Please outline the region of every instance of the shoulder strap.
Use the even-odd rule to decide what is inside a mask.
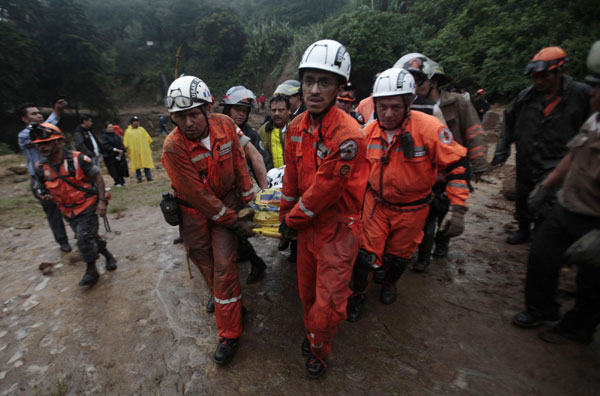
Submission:
[[[82,186],[80,186],[72,182],[60,174],[59,169],[60,168],[55,168],[49,161],[48,164],[56,174],[58,178],[59,178],[68,184],[72,187],[78,190],[91,194],[98,195],[98,191],[96,190],[91,190],[86,188]],[[71,162],[72,165],[73,159],[73,158],[68,158],[67,160]]]

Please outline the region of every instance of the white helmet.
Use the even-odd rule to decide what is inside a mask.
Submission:
[[[343,45],[334,40],[324,39],[326,40],[320,40],[310,45],[305,52],[298,67],[299,70],[306,69],[316,69],[330,72],[343,77],[346,82],[349,80],[351,68],[351,61],[349,53]]]
[[[404,69],[400,68],[390,68],[381,73],[376,80],[373,87],[373,98],[402,95],[415,95],[415,81],[411,73]]]
[[[301,84],[299,81],[295,80],[286,80],[278,86],[273,94],[273,96],[280,94],[282,94],[288,96],[292,96],[300,93],[300,88]]]
[[[199,78],[192,76],[181,76],[171,83],[167,96],[165,99],[165,104],[169,112],[172,113],[178,112],[201,106],[206,103],[212,103],[211,95],[208,86]]]
[[[593,73],[585,78],[587,82],[593,85],[596,85],[600,83],[600,41],[596,41],[592,46],[588,55],[587,62],[587,66],[589,70]]]
[[[411,60],[415,58],[419,58],[423,60],[423,61],[431,59],[420,53],[410,53],[404,55],[396,61],[396,62],[393,66],[393,68],[403,68],[406,63]]]
[[[283,167],[279,168],[273,168],[267,172],[268,183],[268,187],[271,188],[281,188],[283,185],[283,178],[285,171],[285,164]]]
[[[224,98],[220,103],[221,106],[230,105],[239,105],[249,107],[254,107],[256,100],[254,93],[250,90],[241,85],[239,86],[235,86],[228,89]]]

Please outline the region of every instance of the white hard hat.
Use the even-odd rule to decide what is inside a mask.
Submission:
[[[376,80],[373,87],[373,98],[402,95],[415,95],[415,81],[411,73],[404,69],[400,68],[390,68],[381,73]]]
[[[343,77],[346,82],[349,80],[351,68],[351,61],[349,53],[342,44],[334,40],[324,39],[311,44],[306,50],[298,67],[299,70],[306,69],[316,69],[330,72]]]
[[[300,87],[301,85],[299,81],[295,80],[286,80],[278,86],[273,94],[273,96],[280,94],[287,95],[285,96],[290,96],[295,95],[300,93]]]
[[[228,105],[240,105],[242,106],[253,107],[256,101],[256,98],[253,92],[245,87],[240,85],[241,86],[235,86],[228,89],[224,98],[220,103],[221,106]]]
[[[212,103],[212,98],[208,87],[200,78],[192,76],[182,76],[173,81],[169,87],[167,96],[165,99],[165,104],[169,112],[172,113],[182,111],[201,106],[206,103]]]
[[[424,61],[429,59],[428,57],[420,53],[408,53],[399,58],[393,66],[393,68],[403,68],[406,63],[411,60],[415,58],[419,58],[423,60]]]

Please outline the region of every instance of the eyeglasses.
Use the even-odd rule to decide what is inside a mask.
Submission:
[[[168,96],[165,99],[165,105],[166,105],[168,109],[170,109],[175,105],[181,109],[184,109],[190,107],[195,103],[193,102],[200,102],[202,101],[194,100],[190,97],[182,96],[178,96],[174,97]]]
[[[324,89],[328,88],[334,84],[331,79],[325,78],[324,78],[317,80],[312,79],[314,78],[307,77],[303,79],[302,84],[306,86],[307,88],[311,88],[315,83],[318,84],[319,88]]]

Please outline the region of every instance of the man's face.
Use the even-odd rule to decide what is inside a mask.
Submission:
[[[27,124],[34,123],[41,123],[44,121],[43,116],[40,111],[37,107],[29,107],[24,111],[26,111],[26,115],[22,117],[23,122]]]
[[[51,157],[51,156],[59,151],[62,143],[62,139],[54,139],[56,140],[52,140],[45,142],[37,143],[36,145],[38,150],[40,154],[47,158]]]
[[[591,93],[590,94],[590,103],[593,111],[598,112],[600,112],[600,84],[593,86]]]
[[[105,129],[106,131],[106,132],[110,133],[114,133],[114,128],[113,124],[108,124]]]
[[[337,99],[336,98],[336,103],[337,107],[341,109],[347,113],[350,113],[352,107],[352,103],[354,102]]]
[[[92,119],[90,118],[91,119],[84,120],[81,125],[86,129],[90,129],[92,127],[93,123]]]
[[[559,88],[561,79],[561,75],[558,71],[555,70],[551,71],[545,71],[537,73],[533,73],[532,79],[535,89],[539,92],[543,94],[551,94],[555,92]]]
[[[238,126],[242,126],[246,120],[248,114],[250,110],[250,108],[246,106],[236,105],[232,105],[230,111],[230,116]]]
[[[430,90],[431,84],[432,84],[432,80],[428,79],[424,81],[419,85],[417,83],[416,86],[415,92],[417,96],[424,97],[426,98]],[[416,76],[414,81],[419,81]]]
[[[275,102],[271,104],[270,109],[271,115],[273,122],[274,126],[279,129],[283,128],[284,125],[288,122],[290,115],[290,110],[286,108],[286,103],[282,101],[278,101],[280,102]]]
[[[140,124],[140,121],[139,120],[135,120],[131,122],[132,129],[133,128],[138,128]]]
[[[335,99],[339,91],[343,89],[343,85],[338,85],[338,80],[333,73],[317,70],[308,69],[304,72],[302,80],[302,90],[304,101],[309,112],[315,115],[321,114]]]
[[[288,97],[290,102],[291,111],[292,113],[296,111],[301,105],[302,103],[302,99],[299,93]]]
[[[174,113],[172,116],[173,120],[188,139],[192,140],[196,140],[203,137],[208,122],[199,106],[194,108]]]
[[[383,129],[391,131],[399,128],[405,112],[405,107],[403,97],[398,95],[398,96],[381,97],[376,99],[376,109],[378,118]]]

